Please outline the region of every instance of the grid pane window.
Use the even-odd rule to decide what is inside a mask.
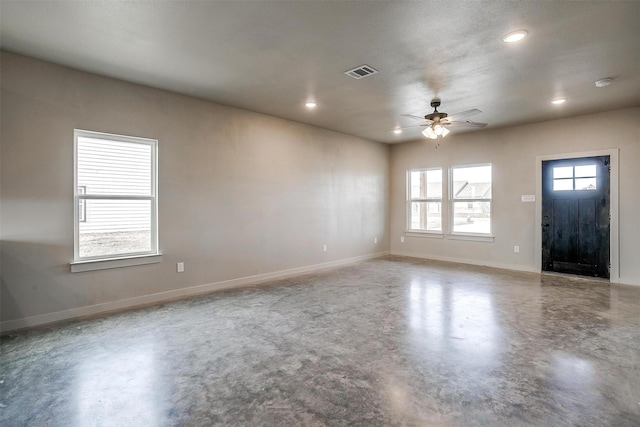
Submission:
[[[595,164],[590,165],[571,166],[555,167],[553,169],[553,191],[593,190],[597,190],[597,169]]]
[[[156,153],[157,141],[148,139],[105,134],[76,130],[75,135],[76,160],[75,165],[76,192],[75,197],[77,210],[76,223],[75,260],[90,260],[105,259],[124,256],[157,254],[157,218]]]
[[[442,169],[438,168],[436,169],[410,170],[408,173],[408,190],[407,212],[408,212],[407,225],[408,230],[427,231],[442,231]]]
[[[451,168],[451,216],[452,220],[451,229],[453,233],[468,234],[491,234],[492,175],[492,165],[480,165],[478,166],[460,166]]]

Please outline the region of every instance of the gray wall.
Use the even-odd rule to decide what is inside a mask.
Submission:
[[[321,129],[53,65],[10,53],[2,53],[1,96],[1,317],[8,329],[150,301],[144,295],[158,295],[158,299],[186,294],[175,291],[242,278],[261,278],[269,274],[357,259],[388,251],[389,148],[385,145]],[[157,264],[71,274],[69,264],[73,257],[73,128],[159,139],[159,233],[163,263]],[[178,260],[185,262],[185,273],[175,273]],[[328,244],[328,252],[322,252],[322,244]]]
[[[637,248],[640,237],[640,107],[527,125],[463,134],[451,133],[436,150],[433,142],[424,140],[391,146],[391,253],[421,257],[460,261],[536,272],[535,214],[536,203],[521,203],[521,195],[536,195],[536,157],[602,150],[619,150],[619,282],[630,284],[640,284],[640,252]],[[408,169],[427,167],[443,167],[445,175],[449,166],[491,162],[493,166],[493,207],[492,230],[496,240],[492,243],[413,237],[405,237],[405,243],[399,242],[405,231],[405,176]],[[514,245],[520,246],[520,253],[514,253]]]

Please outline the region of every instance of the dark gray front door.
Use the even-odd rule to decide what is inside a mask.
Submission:
[[[609,156],[594,157],[545,161],[542,164],[542,270],[563,273],[609,278],[610,204],[610,161]]]

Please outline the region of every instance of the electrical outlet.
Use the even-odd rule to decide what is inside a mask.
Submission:
[[[323,252],[327,252],[327,246],[325,243],[323,246]]]
[[[404,243],[404,236],[400,237],[400,242],[403,243]]]
[[[378,242],[377,236],[375,239],[374,237],[374,244],[377,244]]]
[[[519,253],[520,251],[520,250],[519,246],[515,245],[517,246],[514,246],[514,253]]]
[[[179,273],[184,272],[184,262],[178,262],[177,265],[177,272]]]

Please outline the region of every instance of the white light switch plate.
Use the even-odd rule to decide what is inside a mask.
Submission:
[[[535,202],[535,195],[522,195],[521,197],[521,201],[524,202]]]

